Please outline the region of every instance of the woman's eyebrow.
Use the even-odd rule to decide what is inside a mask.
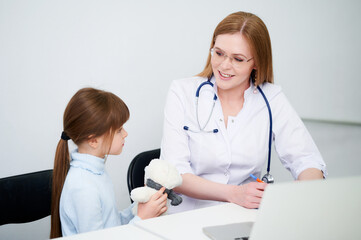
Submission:
[[[230,55],[234,56],[238,56],[239,55],[245,57],[246,58],[248,57],[241,53],[233,53]],[[224,52],[225,52],[225,51],[218,47],[214,47],[214,49]]]

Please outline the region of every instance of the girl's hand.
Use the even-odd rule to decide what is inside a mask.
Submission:
[[[238,186],[232,186],[232,189],[230,202],[237,204],[246,208],[259,208],[260,203],[265,189],[267,185],[266,183],[252,182],[246,184]]]
[[[167,194],[163,192],[165,191],[165,187],[162,187],[158,192],[154,194],[148,202],[144,203],[138,203],[138,215],[142,220],[146,219],[156,217],[160,215],[166,211],[167,209]]]

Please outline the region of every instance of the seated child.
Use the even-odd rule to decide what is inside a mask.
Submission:
[[[167,194],[163,194],[164,187],[157,192],[147,203],[139,204],[137,216],[132,215],[131,206],[118,213],[112,181],[105,170],[105,163],[108,155],[119,155],[122,151],[127,133],[123,127],[129,116],[129,110],[125,103],[118,97],[112,93],[91,88],[82,88],[72,97],[65,110],[63,120],[63,131],[56,150],[53,174],[51,218],[51,238],[64,236],[117,226],[140,220],[158,216],[166,211]],[[70,139],[77,145],[77,149],[69,155],[68,143]]]

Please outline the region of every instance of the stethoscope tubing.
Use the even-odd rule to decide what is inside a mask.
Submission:
[[[214,85],[211,81],[211,76],[208,80],[200,84],[196,91],[196,117],[199,129],[199,131],[195,131],[190,129],[187,125],[182,128],[186,131],[190,131],[196,133],[204,132],[209,133],[217,133],[219,129],[214,129],[211,131],[206,131],[204,130],[208,124],[210,120],[213,113],[213,112],[217,98],[216,94],[214,93],[212,110],[211,111],[207,120],[204,126],[202,128],[199,121],[199,118],[198,103],[200,92],[202,87],[206,85],[210,85],[212,88]],[[271,158],[272,136],[273,128],[272,114],[271,109],[269,102],[262,89],[258,86],[257,85],[257,89],[261,94],[266,104],[266,105],[269,115],[270,126],[269,131],[268,155],[267,168],[267,174],[264,176],[269,175],[272,179],[272,183],[273,181],[273,177],[269,174],[270,170]]]
[[[267,172],[269,175],[270,169],[271,156],[272,138],[272,132],[273,128],[272,114],[269,102],[261,88],[258,85],[257,88],[263,97],[267,106],[268,111],[269,115],[270,127],[269,132],[269,136],[268,153],[268,157]]]

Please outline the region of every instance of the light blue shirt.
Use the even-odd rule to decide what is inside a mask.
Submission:
[[[75,234],[117,226],[140,220],[139,216],[134,216],[131,211],[132,205],[119,213],[117,209],[113,185],[109,176],[105,170],[105,159],[99,158],[92,155],[78,153],[76,150],[71,155],[70,167],[64,184],[60,200],[60,205],[59,210],[63,236],[67,236]]]

